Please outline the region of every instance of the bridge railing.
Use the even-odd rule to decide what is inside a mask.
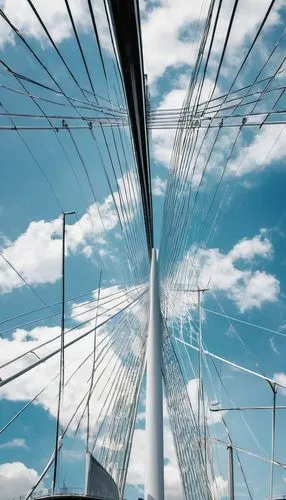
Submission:
[[[64,495],[71,494],[75,496],[81,496],[85,495],[85,490],[81,488],[64,487],[60,489],[53,493],[52,489],[48,489],[40,490],[32,494],[32,499],[36,499],[40,497],[47,496],[59,497]]]
[[[47,489],[39,490],[31,495],[31,500],[36,500],[42,497],[48,497],[50,496],[54,498],[61,497],[67,495],[86,497],[87,500],[91,499],[102,500],[114,500],[114,498],[104,496],[100,496],[86,495],[85,490],[81,488],[64,487],[58,490],[53,494],[52,489]],[[22,495],[11,500],[25,500],[27,495]],[[122,499],[125,500],[127,499]]]
[[[54,498],[61,497],[67,495],[86,497],[88,499],[86,500],[96,498],[96,500],[115,500],[112,498],[104,497],[100,496],[86,495],[85,490],[81,488],[77,488],[65,487],[60,489],[53,493],[51,489],[45,489],[34,492],[32,496],[31,495],[31,500],[35,499],[36,500],[42,497],[47,497],[51,496]],[[26,496],[27,495],[21,495],[20,497],[16,497],[12,500],[25,500]]]
[[[51,496],[51,497],[55,498],[67,495],[86,497],[87,500],[89,499],[104,500],[113,500],[115,499],[110,497],[104,496],[94,495],[88,494],[86,495],[85,489],[79,488],[67,487],[65,487],[60,489],[53,493],[51,489],[46,489],[33,493],[31,500],[35,499],[36,500],[42,497],[47,497]],[[24,497],[23,497],[17,500],[25,500],[25,495]]]

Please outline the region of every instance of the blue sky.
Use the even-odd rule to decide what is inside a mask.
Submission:
[[[111,184],[111,194],[94,140],[88,130],[74,130],[72,134],[84,161],[79,156],[67,131],[58,131],[61,144],[68,155],[67,159],[53,131],[21,131],[26,146],[15,131],[1,130],[1,155],[0,212],[1,252],[33,288],[32,292],[4,260],[0,260],[0,280],[1,364],[59,332],[59,316],[45,317],[59,311],[59,305],[4,323],[7,319],[41,307],[40,298],[49,305],[60,301],[61,208],[78,214],[67,219],[66,295],[69,299],[91,292],[72,301],[66,320],[67,328],[77,324],[74,307],[88,301],[76,311],[84,312],[95,297],[101,268],[106,294],[126,288],[133,294],[132,285],[146,282],[148,269],[144,240],[143,217],[136,190],[126,195],[126,186],[136,186],[136,172],[128,128],[121,128],[126,158],[122,179],[114,144],[121,148],[118,129],[114,127],[115,143],[109,129],[106,134],[119,183],[116,183],[102,133],[93,129]],[[206,349],[241,366],[286,383],[285,359],[285,245],[286,227],[285,196],[285,133],[282,125],[267,125],[261,128],[244,127],[229,162],[209,215],[208,208],[238,129],[223,129],[209,163],[193,212],[185,212],[186,240],[174,262],[170,287],[163,272],[170,256],[171,238],[165,236],[176,210],[175,205],[162,217],[165,192],[170,192],[172,181],[166,186],[175,131],[152,130],[150,135],[154,206],[155,245],[159,247],[162,229],[164,246],[160,248],[162,285],[169,296],[168,315],[170,332],[187,342],[196,337],[196,299],[186,294],[174,293],[171,287],[183,282],[195,288],[198,283],[211,289],[203,298],[203,336]],[[152,108],[179,108],[183,103],[198,48],[197,40],[202,29],[209,2],[161,1],[141,0],[141,10],[145,71],[148,76]],[[8,500],[28,491],[44,468],[53,449],[55,425],[57,387],[55,383],[0,436],[0,488],[3,500]],[[122,104],[122,92],[117,78],[102,2],[93,1],[108,78],[107,89],[85,1],[73,0],[71,6],[97,94],[115,104]],[[208,404],[217,400],[224,406],[271,405],[271,389],[266,382],[217,361],[216,366],[221,382],[210,359],[204,356],[204,378]],[[76,99],[82,99],[79,89],[66,71],[25,0],[0,0],[1,8],[26,38],[68,95]],[[226,92],[269,4],[268,0],[241,0],[215,95]],[[235,444],[259,455],[270,456],[271,436],[271,416],[269,411],[229,412],[224,415]],[[37,2],[36,5],[56,43],[84,89],[89,85],[72,32],[63,1]],[[55,358],[1,389],[1,427],[56,374],[59,361]],[[237,82],[236,89],[252,82],[285,28],[285,2],[277,1],[261,37]],[[1,19],[0,32],[1,60],[16,72],[55,88],[47,74]],[[125,496],[130,500],[137,498],[144,480],[144,382]],[[63,452],[61,479],[71,486],[82,486],[84,474],[84,428],[73,441],[73,428],[66,438]],[[31,99],[8,89],[24,92],[17,79],[1,66],[0,71],[1,85],[0,112],[41,114]],[[254,499],[267,499],[269,492],[269,463],[239,453]],[[168,421],[165,414],[166,500],[177,499],[180,482]],[[233,1],[225,0],[210,66],[202,92],[202,100],[207,99],[211,90]],[[197,352],[174,340],[195,413],[198,387],[191,365],[197,374]],[[226,447],[213,443],[216,481],[213,498],[226,499],[227,475]],[[75,109],[60,96],[26,82],[26,89],[37,96],[68,105],[64,106],[40,102],[47,114],[75,116]],[[185,188],[175,200],[178,205],[198,188],[206,159],[217,132],[214,128],[209,133],[193,178],[188,178]],[[65,419],[73,412],[76,397],[84,390],[89,367],[85,368],[67,390]],[[275,459],[285,463],[285,439],[284,410],[278,410]],[[285,41],[284,37],[261,75],[261,79],[274,73],[285,52]],[[71,349],[67,362],[71,372],[89,351],[91,342],[83,340],[80,349]],[[227,435],[218,413],[214,424],[208,411],[209,435],[227,442]],[[283,469],[275,467],[274,496],[286,492],[286,475]],[[238,498],[249,498],[238,464],[235,458],[235,484]],[[136,246],[140,279],[134,277],[126,251],[128,244]],[[129,220],[127,232],[122,232],[113,200],[120,204],[120,196],[125,210],[120,216]],[[33,361],[32,357],[0,371],[2,379]],[[257,107],[257,111],[268,112],[278,96],[274,91]],[[285,405],[286,389],[279,388],[276,404]],[[270,85],[283,87],[285,77],[282,71]],[[249,323],[231,321],[210,311],[216,311]],[[31,119],[17,118],[17,126],[31,124]],[[98,390],[112,379],[111,368]],[[1,116],[0,125],[11,125],[9,118]],[[286,99],[283,95],[277,108],[282,110]],[[89,173],[92,191],[83,166]],[[45,119],[32,122],[43,126]],[[43,484],[48,487],[51,480],[49,476]],[[52,119],[54,124],[61,125],[61,120]],[[208,213],[208,217],[201,231],[201,224]],[[84,110],[88,117],[95,112]],[[98,217],[98,206],[103,222]]]

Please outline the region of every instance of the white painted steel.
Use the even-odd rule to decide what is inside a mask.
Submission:
[[[149,326],[147,348],[147,365],[146,396],[146,448],[145,471],[145,500],[164,500],[164,463],[163,440],[163,404],[161,363],[162,355],[160,298],[157,271],[157,259],[156,250],[152,249],[152,256],[150,278],[150,307]]]

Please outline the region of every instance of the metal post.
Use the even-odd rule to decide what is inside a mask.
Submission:
[[[89,477],[90,461],[91,455],[89,451],[87,449],[86,453],[85,458],[86,456],[85,476],[85,495],[88,495],[89,493],[88,487],[89,485]]]
[[[45,468],[41,474],[38,478],[35,484],[27,495],[26,494],[25,500],[29,500],[37,487],[44,478],[52,465],[55,457],[55,451],[54,451],[51,456]],[[62,446],[63,442],[62,443],[62,439],[60,439],[58,445],[58,449],[59,451]],[[23,498],[21,495],[20,500]]]
[[[275,439],[276,417],[276,404],[277,388],[276,384],[270,384],[273,394],[273,398],[272,419],[272,426],[271,447],[271,454],[270,475],[270,488],[269,499],[272,500],[273,498],[273,485],[274,473],[274,469],[275,447]]]
[[[163,441],[163,408],[162,385],[161,360],[161,319],[159,289],[157,275],[157,262],[156,250],[152,248],[152,256],[150,278],[150,305],[149,326],[147,348],[147,360],[146,401],[146,452],[145,475],[145,500],[164,500],[164,464]]]
[[[198,315],[199,327],[198,338],[199,350],[198,371],[198,426],[199,436],[201,432],[201,411],[202,389],[202,336],[201,315],[201,291],[202,290],[198,289]]]
[[[52,491],[54,495],[56,485],[57,474],[58,458],[58,444],[60,437],[60,430],[61,426],[60,422],[61,418],[61,410],[64,387],[64,348],[65,350],[64,341],[65,315],[65,219],[67,215],[75,214],[75,212],[63,212],[62,217],[63,217],[62,234],[62,270],[61,293],[61,337],[60,360],[59,390],[58,401],[57,417],[56,432],[55,447],[54,456],[54,468],[52,486]]]
[[[232,445],[230,445],[227,447],[228,453],[228,496],[229,500],[234,500],[234,480],[233,461],[233,449]]]

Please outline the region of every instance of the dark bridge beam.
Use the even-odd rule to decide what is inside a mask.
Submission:
[[[116,43],[125,91],[129,115],[132,136],[136,158],[137,168],[139,178],[145,223],[147,242],[150,256],[153,245],[153,220],[150,167],[146,112],[146,102],[143,59],[139,9],[138,0],[108,0],[109,10]]]

